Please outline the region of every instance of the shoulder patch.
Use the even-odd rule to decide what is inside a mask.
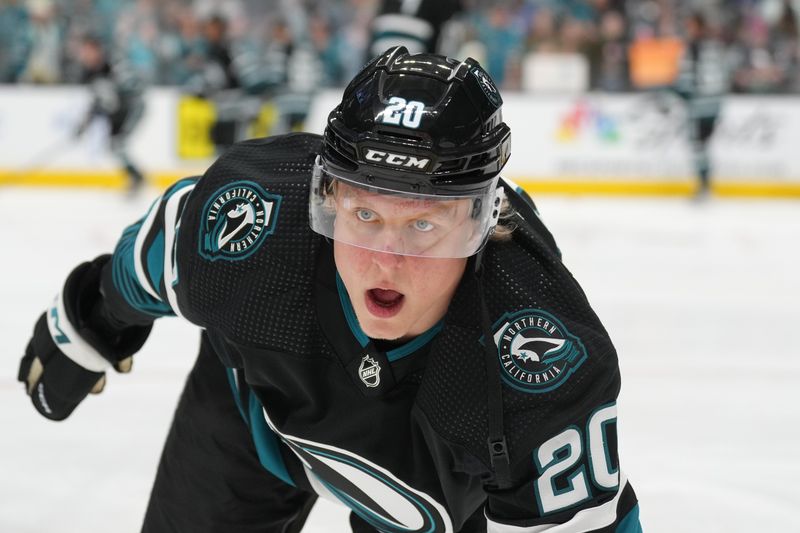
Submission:
[[[569,333],[560,321],[552,315],[544,311],[535,309],[527,309],[516,313],[503,315],[493,326],[493,335],[502,369],[501,376],[505,383],[515,389],[527,393],[542,393],[552,391],[564,384],[572,373],[579,368],[588,357],[586,349],[579,338]]]
[[[217,190],[206,203],[203,209],[200,223],[199,252],[202,257],[212,261],[221,259],[230,261],[243,259],[255,252],[267,236],[275,230],[282,196],[267,193],[260,185],[250,181],[237,181]]]

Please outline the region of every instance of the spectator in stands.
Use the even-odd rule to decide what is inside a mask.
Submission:
[[[739,36],[739,40],[731,52],[734,69],[734,88],[735,92],[752,93],[776,93],[784,86],[786,74],[782,70],[776,59],[774,51],[771,46],[768,26],[764,20],[754,14],[743,18]]]
[[[30,49],[30,19],[28,11],[23,4],[23,0],[5,0],[0,6],[0,82],[8,82],[13,83],[18,81],[26,66]]]
[[[505,87],[507,83],[507,68],[509,60],[519,60],[524,51],[525,35],[525,29],[514,17],[511,8],[502,4],[479,10],[474,19],[479,39],[486,47],[486,61],[483,65],[498,86]]]
[[[607,10],[602,13],[597,35],[588,48],[588,54],[590,65],[591,87],[597,90],[606,91],[625,91],[630,89],[629,79],[627,45],[626,24],[625,19],[621,12],[614,10]]]
[[[784,74],[784,78],[781,91],[791,93],[798,93],[800,89],[800,33],[798,29],[798,12],[791,0],[783,0],[782,10],[777,22],[771,32],[772,40],[771,47],[774,51],[776,64]]]
[[[555,13],[549,7],[543,7],[535,10],[531,23],[531,25],[527,40],[527,49],[532,52],[545,51],[552,51],[558,48],[558,39]]]
[[[29,83],[38,83],[49,84],[61,81],[62,49],[62,30],[56,18],[56,7],[51,0],[31,0],[28,4],[31,23],[28,27],[28,40],[30,47],[25,68],[21,75],[21,81]]]
[[[591,88],[603,90],[626,90],[627,47],[640,36],[675,36],[680,33],[677,21],[690,4],[676,0],[506,0],[485,3],[478,0],[342,0],[289,2],[249,0],[0,0],[0,82],[35,81],[76,83],[81,69],[73,60],[76,37],[91,32],[104,43],[113,44],[137,70],[156,84],[186,85],[188,80],[201,80],[204,87],[228,88],[244,85],[251,94],[286,85],[288,74],[287,59],[301,39],[316,56],[311,63],[322,65],[324,77],[333,84],[350,78],[363,63],[373,41],[381,49],[380,39],[404,39],[429,49],[435,43],[441,23],[461,8],[461,32],[455,36],[444,33],[449,41],[445,53],[456,54],[469,49],[469,54],[481,56],[490,73],[507,88],[518,87],[526,72],[518,72],[531,52],[576,51],[587,56],[591,69]],[[726,41],[730,57],[737,64],[736,91],[762,93],[795,92],[800,89],[800,55],[797,36],[799,0],[705,0],[690,3],[723,8],[730,34]],[[281,18],[289,23],[274,23],[274,31],[267,32],[252,22],[268,20],[268,25]],[[305,13],[308,24],[296,24],[292,11]]]

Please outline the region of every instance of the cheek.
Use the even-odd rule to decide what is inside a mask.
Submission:
[[[343,245],[334,240],[334,259],[337,270],[342,278],[347,281],[354,280],[363,274],[369,268],[369,256],[366,250],[353,246]]]
[[[427,259],[417,258],[412,260],[409,279],[412,280],[415,294],[424,296],[428,298],[451,293],[457,285],[461,278],[466,264],[466,260],[458,259]]]

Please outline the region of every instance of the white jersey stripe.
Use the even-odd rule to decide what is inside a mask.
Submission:
[[[278,430],[269,417],[266,408],[262,408],[262,413],[267,424],[273,432],[284,440],[298,446],[305,444],[318,448],[331,451],[343,456],[353,458],[371,468],[374,472],[379,473],[397,485],[423,499],[435,508],[443,522],[444,529],[443,533],[453,533],[453,528],[451,519],[445,508],[431,496],[408,485],[386,469],[352,452],[333,446],[282,433]],[[353,475],[358,468],[350,469],[350,474],[343,468],[339,473],[356,485],[362,480],[361,488],[366,493],[376,497],[380,496],[363,485],[363,477],[360,481]],[[384,509],[395,509],[390,496],[389,500],[381,497],[379,502]],[[311,468],[298,452],[290,446],[291,450],[303,461],[307,476]],[[329,467],[336,469],[335,465],[327,463]],[[385,496],[392,491],[383,491]],[[322,459],[318,455],[317,459]]]
[[[175,254],[173,252],[177,230],[180,223],[178,209],[182,198],[194,189],[194,185],[183,187],[168,199],[165,209],[164,220],[165,233],[164,246],[164,281],[166,294],[170,308],[179,316],[183,316],[179,311],[177,297],[173,285],[178,276],[177,267],[174,263]]]
[[[153,204],[137,233],[134,245],[133,258],[135,273],[141,287],[149,294],[158,301],[162,301],[160,296],[150,282],[145,272],[144,263],[146,259],[143,255],[142,251],[144,246],[144,242],[149,233],[161,205],[161,196]]]
[[[617,517],[617,510],[619,499],[627,484],[626,476],[621,475],[619,490],[613,499],[599,506],[582,510],[575,514],[573,518],[566,523],[558,524],[544,524],[529,526],[517,526],[494,521],[487,514],[487,533],[575,533],[598,530],[613,524]]]
[[[88,370],[95,372],[104,372],[111,366],[110,362],[104,358],[80,336],[71,323],[66,312],[63,300],[63,291],[56,296],[52,305],[47,312],[47,324],[51,336],[59,350],[75,363]]]

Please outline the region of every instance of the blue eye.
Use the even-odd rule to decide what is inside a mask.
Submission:
[[[375,214],[371,210],[365,209],[359,209],[355,212],[358,219],[364,222],[369,222],[375,219]]]
[[[423,219],[414,221],[414,228],[419,231],[426,232],[430,231],[434,229],[434,225]]]

